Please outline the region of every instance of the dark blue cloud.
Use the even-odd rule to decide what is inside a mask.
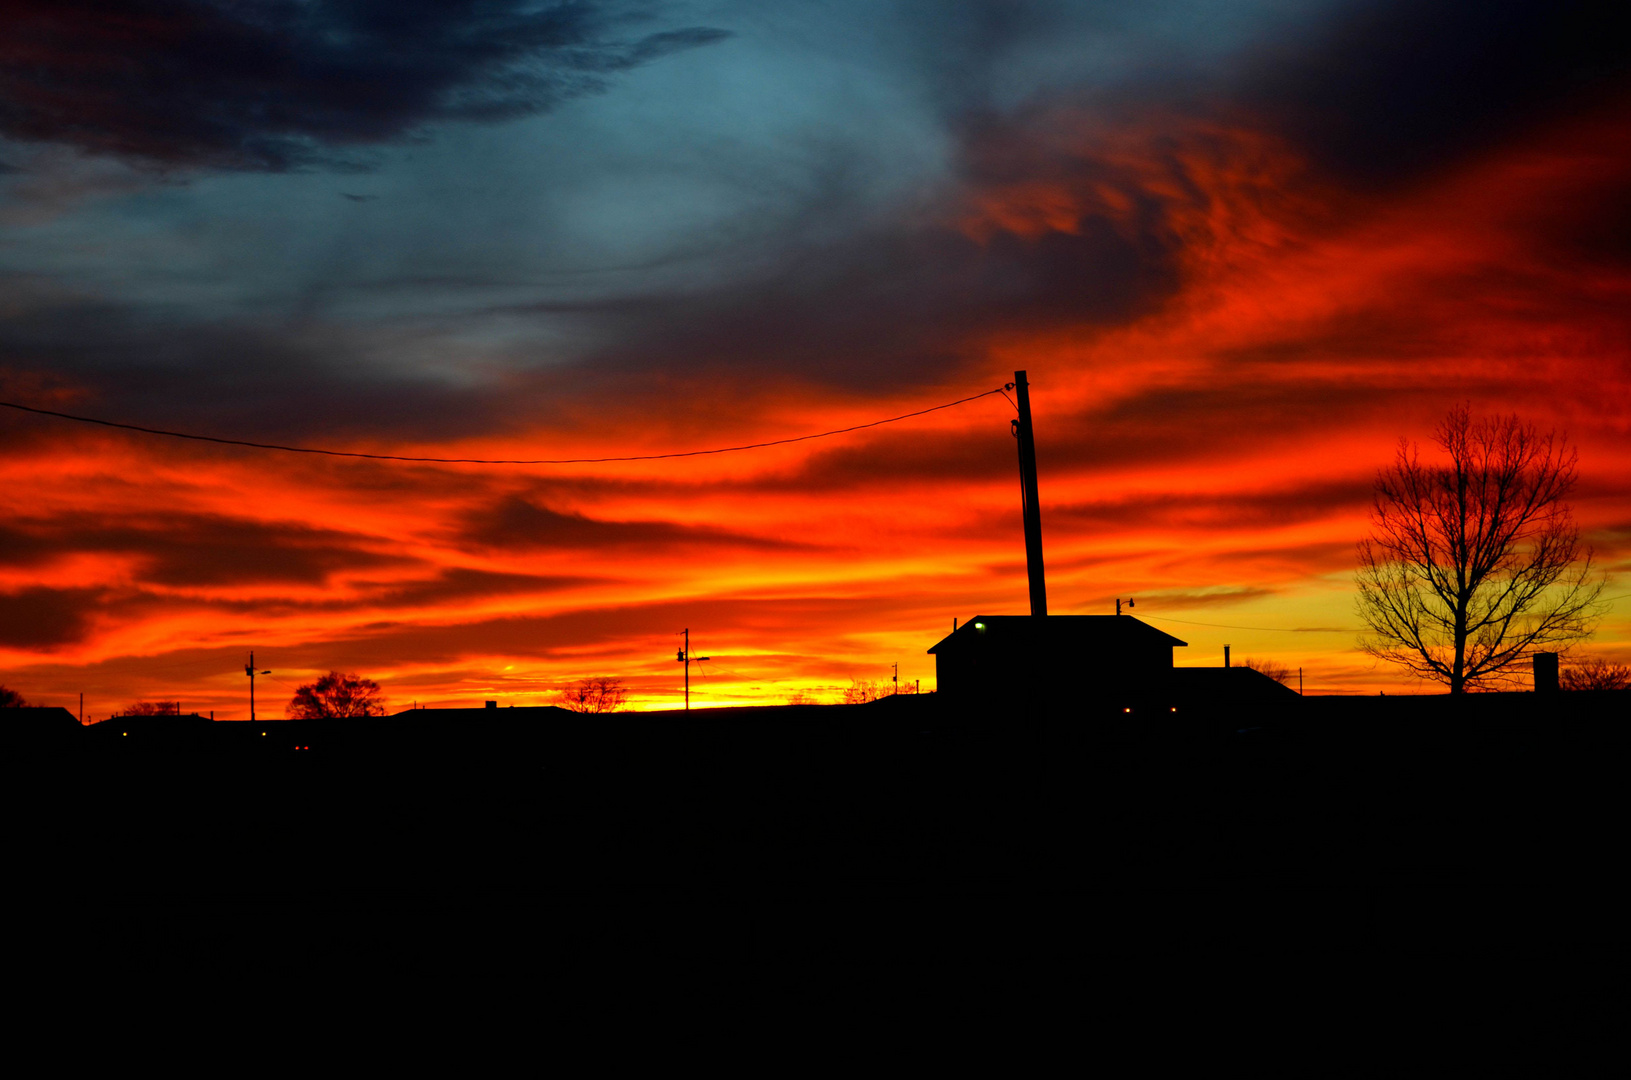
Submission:
[[[1257,65],[1245,82],[1245,99],[1332,174],[1371,186],[1416,176],[1566,111],[1603,105],[1605,95],[1623,93],[1631,72],[1631,49],[1604,25],[1604,6],[1584,0],[1456,0],[1423,4],[1417,0],[1367,0],[1345,4],[1318,34],[1294,41],[1275,40],[1261,45]]]
[[[484,0],[283,0],[252,4],[210,0],[24,0],[6,5],[0,20],[0,134],[19,140],[53,142],[164,166],[277,171],[310,166],[355,166],[355,148],[400,139],[439,121],[502,121],[547,110],[567,99],[602,90],[608,75],[729,36],[722,30],[694,27],[636,35],[632,13],[622,5]]]
[[[1003,332],[1124,324],[1155,311],[1183,287],[1184,220],[1206,203],[1175,166],[1163,196],[1120,174],[1093,141],[1094,131],[1150,131],[1155,157],[1168,119],[1198,116],[1273,128],[1337,179],[1358,185],[1408,179],[1621,79],[1628,61],[1577,3],[1243,3],[959,0],[834,3],[721,5],[713,13],[740,35],[708,65],[668,65],[613,95],[537,125],[455,134],[391,157],[365,190],[321,176],[214,175],[107,206],[7,250],[4,262],[53,285],[0,316],[0,357],[16,382],[58,377],[81,391],[80,410],[134,422],[313,444],[402,430],[430,440],[551,422],[559,400],[600,398],[620,408],[648,376],[798,379],[849,386],[957,383]],[[206,4],[200,2],[10,4],[0,52],[0,130],[163,163],[267,171],[327,163],[440,122],[497,120],[537,112],[673,50],[719,40],[727,31],[659,28],[629,4],[465,2]],[[1024,237],[999,230],[978,242],[958,229],[962,195],[1035,178],[1082,196],[1072,227]],[[1427,340],[1371,316],[1285,341],[1280,355],[1365,352],[1375,340]],[[1623,207],[1567,230],[1566,243],[1606,259],[1631,248]],[[1100,184],[1114,184],[1133,208],[1117,218],[1090,208]],[[1092,119],[1082,137],[1061,139],[1082,116]],[[10,421],[0,439],[24,439],[24,425]]]

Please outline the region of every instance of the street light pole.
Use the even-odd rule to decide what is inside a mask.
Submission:
[[[1019,416],[1014,425],[1014,433],[1017,437],[1022,490],[1022,504],[1031,612],[1032,616],[1046,616],[1047,610],[1038,497],[1037,470],[1028,383],[1025,370],[1017,370],[1014,379]]]
[[[683,631],[684,637],[684,647],[678,651],[676,661],[684,663],[685,695],[685,710],[689,712],[689,665],[692,659],[689,643],[689,629],[687,628]],[[699,662],[711,659],[711,657],[694,658]]]
[[[245,674],[250,678],[250,689],[251,723],[255,722],[256,718],[255,699],[255,677],[257,673],[254,661],[254,654],[251,650],[249,661],[245,666]],[[270,670],[258,671],[258,674],[271,674]]]

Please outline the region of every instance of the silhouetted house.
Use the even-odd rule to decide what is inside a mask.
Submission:
[[[78,720],[68,709],[59,707],[0,708],[0,736],[9,747],[35,747],[60,743],[76,738],[82,730]]]
[[[1049,616],[982,616],[967,622],[927,651],[936,656],[939,695],[949,704],[1009,715],[1043,711],[1058,716],[1094,711],[1212,705],[1245,705],[1296,699],[1296,693],[1266,675],[1246,667],[1180,668],[1173,665],[1173,649],[1188,644],[1131,616]]]
[[[1072,702],[1110,704],[1110,699],[1159,697],[1167,693],[1173,671],[1173,649],[1188,644],[1131,616],[1102,615],[1050,616],[982,616],[968,621],[927,651],[936,657],[937,691],[948,700],[986,707],[1055,707]]]

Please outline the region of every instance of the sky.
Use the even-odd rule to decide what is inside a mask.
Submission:
[[[1631,58],[1583,2],[833,0],[717,2],[18,0],[0,12],[0,401],[137,425],[234,439],[400,456],[547,459],[668,454],[789,438],[893,417],[990,391],[1029,372],[1051,613],[1106,614],[1131,597],[1135,614],[1184,640],[1182,667],[1253,657],[1301,670],[1309,693],[1429,690],[1359,651],[1354,575],[1376,473],[1458,404],[1564,432],[1580,456],[1572,509],[1613,597],[1586,652],[1631,663],[1631,442]],[[679,705],[681,630],[691,630],[693,706],[836,699],[856,680],[934,687],[932,647],[959,619],[1029,610],[1011,404],[989,393],[953,408],[858,432],[738,453],[578,465],[440,465],[288,454],[150,436],[0,408],[0,681],[33,701],[102,716],[140,699],[246,720],[251,649],[263,717],[329,669],[377,679],[391,706],[537,705],[586,676],[623,679],[636,709]]]

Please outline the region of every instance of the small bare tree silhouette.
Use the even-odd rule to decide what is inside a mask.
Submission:
[[[578,713],[595,714],[614,712],[622,708],[629,693],[620,680],[601,677],[584,679],[566,688],[557,691],[556,697],[562,707]]]
[[[1284,685],[1288,685],[1293,672],[1289,666],[1272,660],[1247,658],[1241,661],[1241,666],[1254,670]]]
[[[286,709],[286,715],[295,719],[344,718],[385,715],[385,704],[379,684],[354,673],[343,674],[332,670],[314,683],[300,686]]]
[[[1568,691],[1603,690],[1623,690],[1631,687],[1631,667],[1611,663],[1601,657],[1588,657],[1576,662],[1560,673],[1559,682],[1561,689]]]
[[[860,704],[877,700],[883,695],[883,684],[877,680],[860,680],[852,679],[849,687],[844,690],[842,700],[845,705]]]
[[[138,701],[123,708],[118,715],[127,716],[180,715],[180,701]]]

